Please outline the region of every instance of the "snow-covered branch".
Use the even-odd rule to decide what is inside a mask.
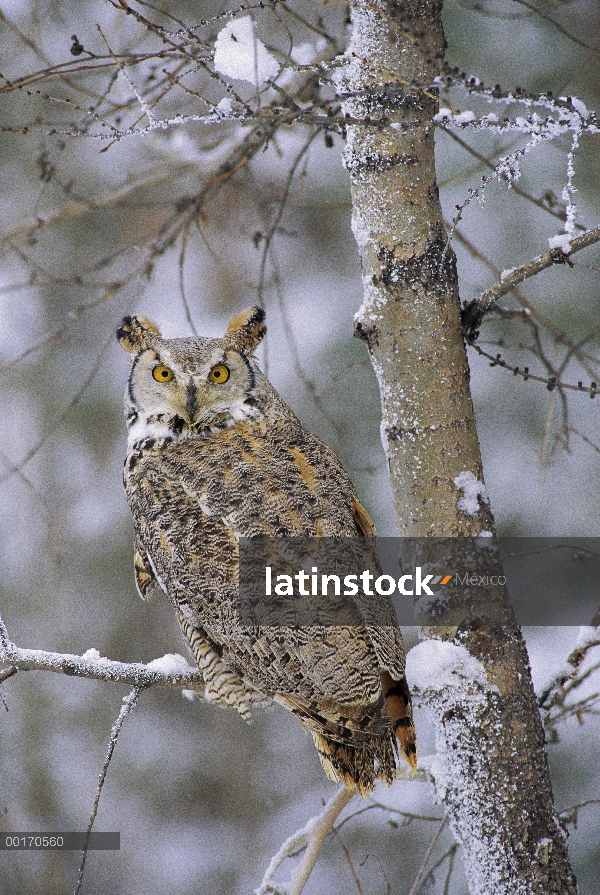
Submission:
[[[268,893],[285,893],[285,895],[301,895],[327,836],[340,813],[356,793],[343,785],[326,804],[320,814],[310,819],[305,826],[287,838],[272,860],[255,895],[268,895]],[[306,849],[302,859],[293,872],[289,882],[275,886],[273,879],[276,872],[286,859],[294,855],[301,848]]]
[[[33,670],[59,672],[69,675],[115,683],[122,683],[144,688],[156,685],[179,689],[189,689],[202,692],[204,685],[204,681],[198,669],[189,665],[183,656],[176,654],[168,654],[147,664],[137,663],[124,663],[100,657],[98,650],[92,649],[81,655],[57,653],[41,650],[21,649],[11,642],[3,624],[0,630],[0,663],[5,667],[4,678],[8,677],[11,671],[28,671]]]

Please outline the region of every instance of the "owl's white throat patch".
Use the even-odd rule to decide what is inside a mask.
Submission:
[[[228,409],[220,413],[211,412],[210,416],[200,418],[191,425],[181,417],[167,414],[144,414],[139,412],[129,414],[127,418],[128,430],[128,451],[147,439],[157,440],[166,438],[181,440],[211,432],[215,433],[234,426],[239,422],[264,417],[264,411],[255,404],[252,396],[241,395],[232,401]]]
[[[128,451],[130,451],[139,443],[149,438],[158,439],[174,436],[174,431],[172,425],[172,418],[168,420],[156,415],[145,415],[138,413],[128,421]]]

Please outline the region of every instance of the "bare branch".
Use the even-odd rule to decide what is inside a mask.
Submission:
[[[448,816],[446,812],[431,842],[423,861],[420,869],[410,890],[409,895],[417,895],[421,888],[421,885],[426,868],[435,847],[447,822]]]
[[[346,815],[336,826],[337,830],[341,829],[346,823],[364,813],[378,809],[394,814],[400,815],[404,823],[409,824],[416,820],[420,820],[438,823],[443,819],[438,816],[424,815],[418,814],[400,809],[370,800],[368,804],[364,805],[352,812]],[[418,769],[411,779],[414,779],[431,782],[431,777],[427,775],[425,771]],[[397,821],[389,821],[395,827],[401,826]],[[397,772],[397,779],[405,779],[399,777]]]
[[[575,43],[584,48],[593,52],[598,52],[599,47],[588,43],[574,35],[565,28],[558,22],[546,13],[535,6],[527,0],[513,0],[518,3],[543,19],[547,21],[561,33]]]
[[[0,476],[0,485],[13,475],[21,471],[41,448],[47,440],[58,428],[67,416],[79,402],[101,368],[106,353],[113,339],[112,335],[106,340],[94,365],[89,373],[82,382],[81,386],[77,392],[62,411],[55,418],[52,424],[33,447],[29,451],[19,464],[11,464],[9,471]]]
[[[537,199],[521,188],[516,184],[512,183],[511,186],[512,191],[516,194],[530,202],[545,212],[564,222],[566,218],[565,210],[557,211],[541,199]],[[480,153],[450,129],[443,130],[448,136],[482,164],[489,169],[495,171],[495,165],[484,155]],[[585,226],[574,224],[578,229],[585,230]]]
[[[345,857],[351,872],[358,891],[360,895],[365,895],[358,876],[355,869],[349,852],[342,840],[336,828],[332,826],[332,833],[339,845]]]
[[[574,682],[578,679],[578,671],[589,651],[600,644],[600,627],[590,628],[577,644],[567,658],[565,665],[545,689],[539,698],[539,704],[541,708],[550,708],[553,704],[564,701],[564,697],[573,687]],[[592,669],[588,669],[584,674],[588,677]]]
[[[31,493],[38,502],[41,508],[50,532],[53,538],[58,551],[62,551],[62,535],[60,529],[56,524],[54,520],[54,515],[44,496],[37,489],[26,475],[0,450],[0,460],[13,472],[14,472]]]
[[[467,334],[471,333],[476,329],[482,318],[494,302],[512,290],[515,286],[539,273],[543,270],[558,264],[568,263],[569,256],[599,241],[600,237],[600,227],[596,227],[569,241],[568,251],[564,251],[562,247],[553,248],[523,265],[513,269],[492,286],[483,292],[479,300],[474,301],[465,307],[463,313],[463,323]]]
[[[531,373],[528,366],[522,368],[518,366],[513,366],[504,360],[498,352],[495,356],[484,350],[476,343],[470,343],[477,353],[491,361],[489,366],[498,366],[508,370],[525,381],[531,380],[544,383],[549,391],[556,389],[574,391],[587,393],[593,399],[600,391],[596,382],[591,382],[589,386],[584,386],[580,380],[577,385],[570,383],[566,383],[552,375],[548,377],[539,376]],[[536,351],[536,356],[539,356]]]
[[[573,824],[576,828],[577,824],[579,811],[583,808],[592,805],[600,805],[600,799],[590,799],[564,809],[558,813],[563,823],[568,824]]]

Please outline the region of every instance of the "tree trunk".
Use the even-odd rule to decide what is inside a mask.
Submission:
[[[383,443],[386,450],[401,536],[461,537],[493,533],[493,520],[483,485],[482,466],[470,392],[468,363],[461,333],[456,262],[444,230],[435,172],[433,117],[437,110],[436,93],[428,86],[439,71],[445,45],[441,21],[442,0],[354,0],[352,7],[353,30],[346,69],[337,77],[346,115],[365,124],[348,124],[345,163],[352,180],[353,228],[363,264],[364,301],[356,320],[356,333],[366,341],[381,390]],[[567,856],[565,836],[554,809],[542,729],[523,640],[515,626],[485,626],[458,632],[454,629],[429,629],[439,656],[466,656],[465,649],[482,665],[483,677],[423,689],[422,697],[434,715],[438,754],[433,769],[438,794],[447,806],[454,833],[462,845],[466,872],[472,895],[573,894],[577,887]]]

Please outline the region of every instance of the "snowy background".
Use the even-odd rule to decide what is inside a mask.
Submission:
[[[361,274],[350,226],[350,194],[339,135],[319,133],[299,160],[269,252],[264,239],[276,222],[290,170],[312,134],[304,125],[282,128],[266,149],[210,193],[196,223],[175,239],[172,249],[149,256],[171,219],[219,171],[219,164],[245,132],[230,117],[243,103],[268,102],[271,78],[286,87],[310,65],[343,49],[347,29],[345,6],[297,1],[228,18],[216,2],[155,3],[173,18],[162,18],[145,2],[135,8],[174,31],[210,19],[190,37],[190,76],[159,100],[164,67],[181,76],[172,60],[155,59],[119,70],[109,54],[153,54],[164,46],[137,21],[101,0],[0,0],[1,72],[10,81],[56,64],[89,62],[90,73],[31,79],[26,91],[5,89],[0,96],[0,228],[0,363],[4,442],[0,454],[2,615],[17,645],[80,654],[93,647],[114,660],[143,661],[186,650],[167,600],[139,601],[133,582],[132,527],[120,479],[126,441],[121,402],[129,362],[113,335],[123,313],[139,312],[159,322],[165,336],[191,335],[188,313],[201,335],[221,336],[229,317],[257,301],[266,306],[269,334],[258,358],[271,379],[305,424],[342,458],[381,536],[396,532],[379,431],[378,391],[364,345],[352,337],[352,319],[361,302]],[[124,725],[100,804],[96,829],[121,831],[121,852],[89,854],[84,893],[249,893],[258,885],[272,854],[334,791],[298,721],[279,707],[257,713],[252,727],[233,712],[197,703],[158,688],[145,694]],[[587,438],[571,436],[568,452],[553,442],[561,421],[560,398],[538,383],[524,382],[472,354],[472,384],[488,489],[501,534],[599,536],[599,401],[578,394],[569,401],[570,423]],[[0,820],[2,830],[85,830],[111,728],[127,688],[58,675],[22,672],[3,685]],[[600,110],[598,55],[600,16],[595,0],[538,4],[564,31],[510,0],[486,0],[479,4],[447,2],[444,15],[450,62],[490,83],[577,96],[590,109]],[[570,143],[562,138],[526,157],[518,185],[537,205],[495,181],[465,209],[455,242],[463,301],[473,300],[503,272],[547,250],[548,239],[562,232],[560,217]],[[399,783],[391,790],[377,789],[373,803],[339,830],[367,894],[409,891],[443,812],[425,783]],[[522,293],[553,328],[578,343],[598,327],[600,249],[593,247],[523,285]],[[549,752],[558,810],[600,796],[600,740],[594,718],[562,724]],[[52,895],[74,890],[79,855],[0,853],[0,893]],[[441,131],[437,141],[441,198],[448,221],[490,169]],[[583,895],[598,893],[598,806],[589,805],[570,829],[571,852]],[[542,690],[578,639],[578,629],[527,630],[535,683]],[[85,137],[68,136],[78,115],[61,100],[69,98],[125,129],[142,125],[149,95],[156,120],[191,114],[202,120],[112,141],[92,115]],[[576,158],[577,222],[590,227],[599,224],[598,138],[583,138]],[[338,842],[328,841],[306,893],[358,891]],[[515,346],[532,341],[528,331],[497,322],[487,323],[480,340],[505,339],[511,361],[545,374],[540,362]],[[519,145],[520,137],[459,131],[459,138],[493,161]],[[568,365],[563,378],[590,382],[599,348],[596,336],[585,343],[591,373]],[[434,739],[424,713],[417,709],[420,753],[431,753]],[[448,859],[423,890],[443,895]],[[544,333],[544,348],[551,360],[564,356],[564,347]],[[458,855],[448,893],[466,891]],[[456,91],[443,102],[466,110],[472,101]],[[436,846],[433,862],[453,845],[447,829]],[[581,695],[597,692],[598,678],[590,677]],[[72,56],[73,33],[87,52]],[[412,816],[382,810],[375,801]],[[191,88],[211,99],[202,105]]]

